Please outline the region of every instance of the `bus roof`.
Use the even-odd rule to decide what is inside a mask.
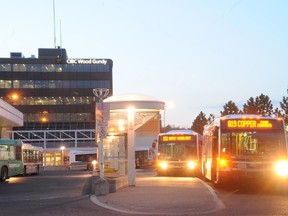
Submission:
[[[268,116],[264,116],[259,114],[229,114],[231,115],[226,115],[219,118],[224,119],[253,119],[257,118],[266,119],[277,119],[277,117]]]
[[[204,130],[214,126],[220,126],[222,120],[238,120],[236,119],[243,120],[250,120],[255,119],[253,120],[257,119],[266,120],[282,120],[278,122],[283,122],[283,119],[278,117],[266,116],[265,116],[258,114],[229,114],[231,115],[227,115],[220,117],[215,118],[213,122],[204,126]]]
[[[184,129],[182,130],[172,130],[165,133],[161,133],[167,135],[183,134],[187,135],[198,134],[198,133],[192,130],[190,130],[186,129],[188,130]]]
[[[0,139],[0,144],[11,145],[21,145],[21,142],[18,140],[4,139]]]

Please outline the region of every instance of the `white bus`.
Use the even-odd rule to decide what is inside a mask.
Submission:
[[[22,144],[22,158],[24,167],[23,174],[23,175],[32,174],[39,174],[41,169],[42,171],[43,169],[43,148],[41,147],[32,146],[31,144],[23,143]]]
[[[173,130],[166,133],[161,133],[158,137],[158,153],[157,157],[156,170],[158,175],[176,175],[174,174],[181,175],[198,176],[200,172],[200,165],[201,148],[202,136],[196,132],[189,130]]]
[[[257,115],[249,115],[244,114],[240,115],[229,115],[218,118],[211,124],[206,126],[203,133],[202,160],[202,174],[205,180],[209,180],[216,186],[224,186],[232,183],[247,183],[251,180],[262,180],[273,184],[277,179],[277,182],[284,180],[288,177],[288,159],[287,144],[284,121],[280,118],[268,117]]]
[[[97,161],[97,157],[96,150],[90,151],[84,151],[76,150],[72,150],[70,153],[70,162],[69,169],[72,170],[86,169],[87,170],[93,170],[93,161]]]

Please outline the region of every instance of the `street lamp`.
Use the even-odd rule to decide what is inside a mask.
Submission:
[[[63,166],[64,164],[64,154],[65,146],[61,146],[60,148],[61,152],[61,162]]]
[[[135,179],[136,179],[135,160],[135,127],[134,129],[135,123],[134,121],[135,117],[135,108],[133,107],[129,107],[127,110],[127,114],[128,126],[127,130],[128,136],[128,185],[131,186],[135,186],[136,184]]]
[[[100,175],[100,179],[104,179],[104,160],[103,143],[103,139],[106,137],[107,129],[106,125],[108,125],[108,121],[107,123],[104,118],[103,105],[103,98],[107,97],[109,93],[109,89],[105,88],[97,88],[93,89],[93,92],[96,97],[99,98],[99,105],[98,107],[97,105],[97,101],[95,104],[95,135],[96,147],[97,145],[97,131],[99,131],[99,136],[100,140],[99,145],[97,149],[97,158],[99,166]],[[96,111],[100,111],[100,113],[98,112]],[[106,127],[106,131],[105,129]]]

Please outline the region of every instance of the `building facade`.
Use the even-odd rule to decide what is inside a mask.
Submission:
[[[45,131],[66,131],[67,134],[75,134],[78,130],[88,131],[95,130],[95,103],[98,99],[93,95],[93,88],[105,88],[109,89],[109,96],[113,95],[113,84],[112,79],[113,61],[110,59],[92,59],[68,58],[66,49],[60,48],[50,49],[38,48],[38,59],[34,56],[26,58],[20,53],[11,53],[10,58],[0,58],[0,98],[12,105],[24,114],[24,123],[23,127],[14,127],[12,131],[19,131],[19,133],[14,133],[13,138],[18,139],[24,138],[31,143],[43,147],[48,150],[59,149],[63,144],[67,150],[77,147],[90,148],[95,147],[95,140],[82,140],[76,146],[72,139],[61,139],[60,134],[45,133]],[[56,138],[50,140],[45,137],[48,141],[44,144],[41,140],[42,134]],[[21,134],[20,131],[28,131],[26,133],[34,132],[34,137],[30,136],[28,140],[24,133]],[[82,132],[80,137],[85,136],[85,132]],[[55,155],[51,155],[52,159],[56,160]]]

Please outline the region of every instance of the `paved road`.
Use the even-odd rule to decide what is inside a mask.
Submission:
[[[91,172],[85,171],[45,172],[38,176],[32,176],[12,178],[6,183],[0,183],[0,216],[20,215],[22,216],[31,215],[76,216],[85,215],[89,216],[108,215],[108,216],[141,215],[222,215],[288,215],[288,200],[286,194],[270,192],[265,190],[248,187],[243,190],[233,188],[213,190],[209,185],[196,178],[166,177],[157,177],[154,172],[150,172],[138,170],[137,172],[136,187],[126,187],[105,196],[100,196],[96,197],[91,194]]]
[[[104,208],[97,205],[90,201],[91,189],[91,173],[87,171],[64,171],[60,172],[45,172],[37,176],[31,176],[11,178],[5,183],[0,183],[0,216],[12,216],[16,215],[27,216],[39,215],[44,216],[67,216],[87,216],[99,216],[108,215],[115,216],[120,214],[118,213]]]

